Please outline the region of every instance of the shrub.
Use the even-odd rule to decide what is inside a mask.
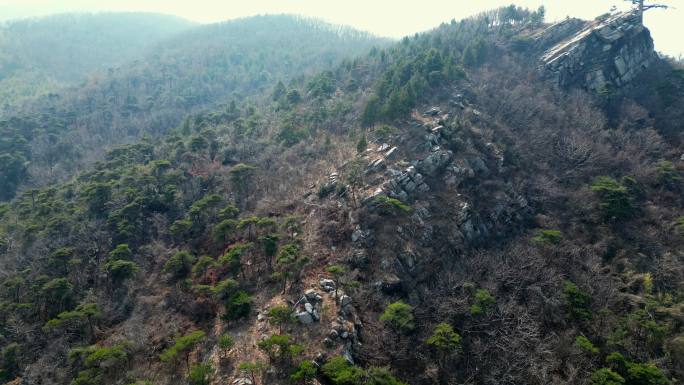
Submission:
[[[78,305],[74,310],[60,313],[57,318],[49,320],[43,327],[43,331],[49,331],[60,327],[67,322],[76,320],[80,322],[87,321],[92,333],[92,319],[98,317],[102,314],[96,304],[90,303]]]
[[[253,247],[253,243],[238,243],[233,245],[229,250],[218,259],[219,265],[223,266],[229,274],[236,274],[240,271],[241,265],[241,258],[245,252]]]
[[[371,207],[375,208],[382,214],[391,214],[400,213],[407,214],[411,212],[411,207],[397,199],[388,197],[383,195],[379,195],[371,201]]]
[[[379,368],[373,367],[366,371],[351,364],[343,357],[339,356],[332,359],[322,366],[322,373],[335,385],[407,385],[398,380],[391,374],[387,368]]]
[[[600,176],[591,184],[591,190],[597,194],[600,200],[599,207],[607,218],[616,218],[621,219],[630,217],[634,214],[635,210],[632,197],[627,187],[610,177],[606,176]]]
[[[218,215],[219,219],[223,220],[230,219],[235,219],[239,216],[240,210],[236,207],[233,205],[228,205],[223,209],[221,209],[218,213]]]
[[[212,231],[215,242],[219,243],[223,243],[227,242],[230,235],[233,234],[237,226],[237,221],[234,219],[226,219],[215,225]]]
[[[626,379],[628,385],[670,385],[671,381],[665,376],[659,368],[652,364],[633,363],[629,363],[627,369]]]
[[[295,243],[288,243],[281,248],[276,258],[276,263],[280,272],[285,279],[285,283],[287,284],[287,279],[292,278],[294,279],[298,277],[298,274],[301,270],[310,260],[306,257],[300,256],[300,247]]]
[[[76,378],[72,381],[70,385],[98,385],[102,383],[103,374],[100,369],[94,368],[91,368],[79,371]]]
[[[367,385],[406,385],[406,384],[398,380],[391,374],[387,368],[376,368],[372,367],[367,372],[367,379],[364,384]]]
[[[120,260],[114,260],[112,261],[108,261],[103,267],[106,272],[110,275],[113,281],[117,282],[121,282],[132,277],[140,270],[138,265],[132,261]]]
[[[275,256],[278,250],[278,244],[279,236],[275,234],[269,234],[271,235],[266,235],[259,238],[263,248],[264,253],[267,257],[271,257]]]
[[[229,320],[235,320],[244,317],[248,316],[251,310],[252,299],[250,295],[243,291],[238,291],[226,304],[226,312],[224,317]]]
[[[565,298],[565,302],[569,317],[572,319],[588,320],[592,318],[592,315],[589,306],[591,302],[591,297],[589,294],[582,291],[571,281],[565,281],[563,290]]]
[[[214,374],[214,370],[212,366],[208,364],[199,364],[197,365],[193,365],[190,370],[188,376],[188,381],[189,385],[210,385],[210,377]]]
[[[676,219],[677,226],[679,230],[684,231],[684,216],[681,216]]]
[[[18,361],[19,351],[19,345],[16,343],[11,343],[4,347],[0,351],[0,381],[4,382],[7,381],[13,380],[19,371]]]
[[[496,302],[495,298],[493,297],[487,289],[478,289],[475,293],[474,298],[474,302],[471,306],[470,310],[471,314],[475,316],[491,312],[493,307]]]
[[[283,305],[278,305],[269,309],[268,312],[269,322],[274,325],[278,325],[280,332],[282,329],[282,325],[292,321],[293,320],[292,311],[289,306]]]
[[[582,350],[583,351],[588,353],[597,354],[599,353],[599,349],[594,346],[590,340],[588,340],[585,336],[581,336],[581,335],[576,337],[575,342],[575,346]]]
[[[536,236],[531,239],[538,244],[557,244],[561,242],[563,238],[562,231],[556,230],[544,229],[546,230],[540,230]]]
[[[191,270],[192,266],[196,258],[187,251],[179,251],[172,255],[166,262],[163,267],[163,271],[172,275],[176,279],[181,279],[186,277]]]
[[[363,153],[367,148],[368,144],[365,134],[362,134],[361,138],[359,140],[356,145],[357,154],[358,153]]]
[[[290,378],[294,381],[299,383],[306,384],[312,381],[315,377],[317,372],[316,366],[312,361],[304,360],[300,364],[293,373]]]
[[[252,382],[252,384],[257,384],[257,377],[263,372],[266,367],[265,363],[258,361],[253,362],[243,362],[238,365],[238,370],[248,375]]]
[[[223,352],[224,356],[234,345],[234,339],[228,334],[223,334],[219,337],[218,342],[218,346]]]
[[[189,234],[193,226],[193,222],[188,219],[180,219],[175,221],[170,227],[169,230],[176,240],[184,240]]]
[[[84,363],[87,366],[91,367],[95,366],[102,367],[111,367],[128,359],[128,356],[124,349],[123,345],[116,345],[111,347],[96,347],[90,351],[85,358]]]
[[[461,336],[456,332],[454,330],[452,326],[446,323],[440,323],[435,328],[432,335],[426,341],[427,344],[434,347],[444,354],[449,354],[458,350],[461,345]]]
[[[180,337],[175,340],[174,345],[165,350],[160,356],[161,362],[169,362],[176,359],[181,354],[186,354],[186,362],[187,360],[187,356],[192,349],[198,344],[204,340],[206,335],[203,331],[199,330],[187,335]]]
[[[606,362],[610,367],[612,369],[620,373],[626,373],[628,362],[622,354],[618,352],[611,352],[606,358]]]
[[[273,335],[259,342],[258,347],[268,355],[271,360],[281,359],[282,360],[288,360],[295,355],[300,353],[303,349],[302,345],[294,344],[291,340],[291,336],[286,334],[284,335]]]
[[[127,260],[131,258],[132,254],[132,252],[128,244],[118,244],[113,250],[109,252],[109,258],[113,260]]]
[[[413,312],[413,307],[401,301],[397,301],[388,305],[380,318],[380,320],[399,332],[406,333],[413,331],[415,328]]]
[[[215,265],[215,261],[212,257],[206,256],[202,256],[196,262],[192,269],[192,273],[193,277],[197,278],[202,277],[209,268]]]
[[[590,378],[591,385],[620,385],[625,384],[625,379],[617,373],[607,368],[602,368],[595,371]]]
[[[220,300],[226,300],[232,297],[237,294],[239,283],[232,279],[226,279],[219,282],[212,288],[212,292],[215,297]]]
[[[327,378],[329,378],[334,385],[360,385],[366,372],[361,369],[350,364],[344,357],[339,356],[332,359],[322,366],[322,371]]]
[[[659,183],[668,187],[672,187],[676,185],[681,179],[681,177],[672,163],[671,161],[662,160],[657,163],[658,175],[658,179]]]

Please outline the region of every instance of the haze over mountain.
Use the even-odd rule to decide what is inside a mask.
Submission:
[[[191,22],[172,16],[149,14],[124,13],[120,14],[75,14],[51,16],[45,18],[6,22],[0,25],[0,101],[0,108],[8,109],[8,105],[55,90],[60,86],[78,84],[95,72],[102,72],[110,68],[115,68],[135,58],[139,58],[157,42],[192,26]]]
[[[201,23],[210,23],[263,14],[298,14],[320,19],[336,24],[346,25],[381,36],[400,38],[428,30],[441,23],[473,16],[486,10],[509,5],[507,0],[482,0],[470,2],[439,0],[424,0],[420,2],[398,2],[390,0],[377,0],[370,2],[362,0],[348,0],[343,2],[310,0],[254,0],[246,2],[228,2],[221,0],[205,0],[169,2],[165,0],[100,0],[96,2],[80,0],[3,0],[0,4],[0,20],[43,15],[65,12],[94,12],[98,11],[115,12],[128,11],[155,12],[173,14]],[[684,54],[678,36],[684,35],[684,25],[680,22],[684,17],[684,7],[681,0],[667,0],[672,7],[666,12],[658,11],[646,13],[644,22],[655,38],[657,50],[671,56],[677,57]],[[542,5],[546,7],[547,22],[561,21],[567,17],[590,19],[613,7],[623,11],[629,8],[629,1],[617,0],[577,0],[570,2],[562,0],[520,0],[516,5],[533,9]]]
[[[545,9],[510,6],[490,10],[395,42],[299,16],[258,16],[205,26],[189,26],[141,49],[141,53],[102,73],[95,64],[87,80],[8,104],[0,116],[0,377],[0,384],[129,385],[305,385],[502,384],[677,385],[684,376],[684,62],[659,55],[640,11],[602,12],[594,18],[545,22]]]
[[[64,88],[52,88],[50,92],[16,106],[22,97],[6,99],[5,113],[0,115],[0,127],[7,145],[0,148],[7,156],[5,177],[0,176],[5,182],[0,197],[11,197],[17,187],[25,183],[36,186],[71,176],[73,172],[99,158],[108,146],[147,135],[155,136],[177,126],[188,113],[267,93],[278,81],[289,82],[329,67],[345,57],[352,58],[368,51],[374,46],[383,46],[390,42],[349,28],[336,26],[305,18],[283,15],[255,17],[189,28],[151,44],[139,57],[118,68],[111,67],[105,72],[91,72],[87,81]],[[118,31],[117,23],[128,25],[131,15],[93,16],[92,24]],[[71,66],[66,64],[69,60],[80,61],[65,44],[60,56],[65,62],[65,67],[52,64],[55,78],[69,79]],[[16,64],[17,78],[10,76],[6,84],[18,84],[19,92],[25,86],[35,89],[37,85],[21,78],[33,67]],[[92,42],[110,55],[121,51],[116,46],[121,42]],[[50,44],[51,38],[34,43],[35,53],[26,48],[27,55],[46,55],[41,47]],[[55,19],[49,18],[44,26],[37,20],[35,30],[50,30]],[[93,64],[107,62],[105,55],[91,54]],[[73,17],[86,19],[90,16],[60,16],[65,22]],[[102,25],[98,20],[104,18],[112,25]],[[86,34],[82,31],[73,35],[86,39]],[[152,15],[150,21],[156,20],[160,16]],[[5,89],[11,95],[13,87]],[[133,18],[145,18],[144,14]]]

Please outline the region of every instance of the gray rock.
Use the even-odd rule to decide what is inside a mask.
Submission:
[[[305,295],[306,299],[310,301],[315,302],[319,301],[321,298],[321,296],[313,289],[308,289],[305,293]]]
[[[352,365],[354,365],[354,361],[352,353],[349,350],[345,350],[343,354],[341,355]]]
[[[445,166],[451,159],[452,155],[450,151],[439,150],[439,151],[434,152],[424,159],[418,163],[418,168],[420,172],[426,175],[431,176],[435,174],[439,170]]]
[[[234,385],[251,385],[253,384],[252,379],[240,377],[242,378],[237,378],[231,383]]]
[[[393,147],[387,151],[384,155],[387,160],[391,159],[396,155],[398,151],[397,147]]]
[[[351,238],[352,242],[356,242],[360,240],[364,237],[364,232],[362,231],[363,230],[357,229],[352,233]]]
[[[353,251],[348,259],[348,261],[351,265],[356,268],[363,268],[367,266],[369,262],[369,257],[367,253],[364,249],[358,249]]]
[[[305,303],[305,310],[309,313],[313,313],[314,309],[312,305],[309,303]]]
[[[430,189],[428,185],[424,183],[420,183],[422,184],[418,185],[417,190],[418,192],[423,193],[428,192]]]
[[[578,86],[599,93],[614,91],[630,83],[653,63],[657,58],[649,32],[642,24],[637,13],[633,12],[612,14],[605,18],[580,24],[579,29],[576,21],[555,24],[535,37],[539,47],[548,48],[541,58],[542,69],[561,86]],[[555,44],[549,48],[548,43]],[[564,37],[558,38],[565,33]]]
[[[336,286],[334,281],[330,279],[322,278],[324,279],[320,279],[319,283],[319,287],[323,290],[327,292],[330,292],[335,290]]]
[[[425,111],[424,115],[429,116],[435,116],[439,114],[440,114],[441,110],[437,107],[432,107]]]
[[[382,280],[376,283],[376,286],[382,291],[387,294],[394,294],[402,290],[402,283],[400,278],[394,274],[388,273],[383,276]]]
[[[350,297],[346,295],[342,295],[339,300],[340,306],[343,307],[343,308],[348,306],[351,305],[352,300],[351,297]]]
[[[305,312],[299,312],[295,313],[295,317],[296,317],[298,321],[305,325],[313,324],[314,320],[312,315],[308,312],[304,311]]]

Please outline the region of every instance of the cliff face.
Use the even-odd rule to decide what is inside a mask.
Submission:
[[[550,49],[547,45],[541,59],[543,69],[562,86],[579,86],[595,92],[609,92],[626,86],[657,59],[649,30],[642,25],[636,13],[619,13],[605,18],[589,22],[578,28],[577,20],[571,19],[555,24],[536,36],[538,45],[544,46],[548,42],[554,42]],[[559,41],[558,35],[567,35]]]

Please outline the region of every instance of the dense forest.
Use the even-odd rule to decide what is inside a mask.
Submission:
[[[593,91],[579,85],[561,86],[540,69],[539,58],[547,50],[605,22],[621,31],[645,30],[628,18],[601,16],[591,21],[570,20],[552,26],[544,22],[544,8],[532,11],[510,5],[394,42],[312,20],[283,16],[264,16],[188,29],[157,44],[141,58],[48,97],[38,97],[10,114],[0,115],[0,168],[4,203],[0,204],[0,384],[225,384],[508,384],[675,385],[684,380],[684,225],[682,125],[684,121],[684,63],[657,55],[630,85]],[[614,49],[627,58],[629,40]]]
[[[338,62],[340,58],[368,52],[373,45],[385,45],[387,41],[347,28],[339,27],[308,19],[283,15],[257,17],[192,28],[156,44],[142,59],[91,77],[82,85],[52,92],[26,104],[23,108],[0,115],[0,130],[4,143],[0,143],[0,161],[3,165],[0,178],[3,182],[0,199],[11,198],[21,185],[38,186],[70,177],[76,171],[98,159],[106,147],[149,135],[155,137],[180,123],[185,114],[228,104],[234,99],[242,100],[263,94],[279,81],[289,82]]]

